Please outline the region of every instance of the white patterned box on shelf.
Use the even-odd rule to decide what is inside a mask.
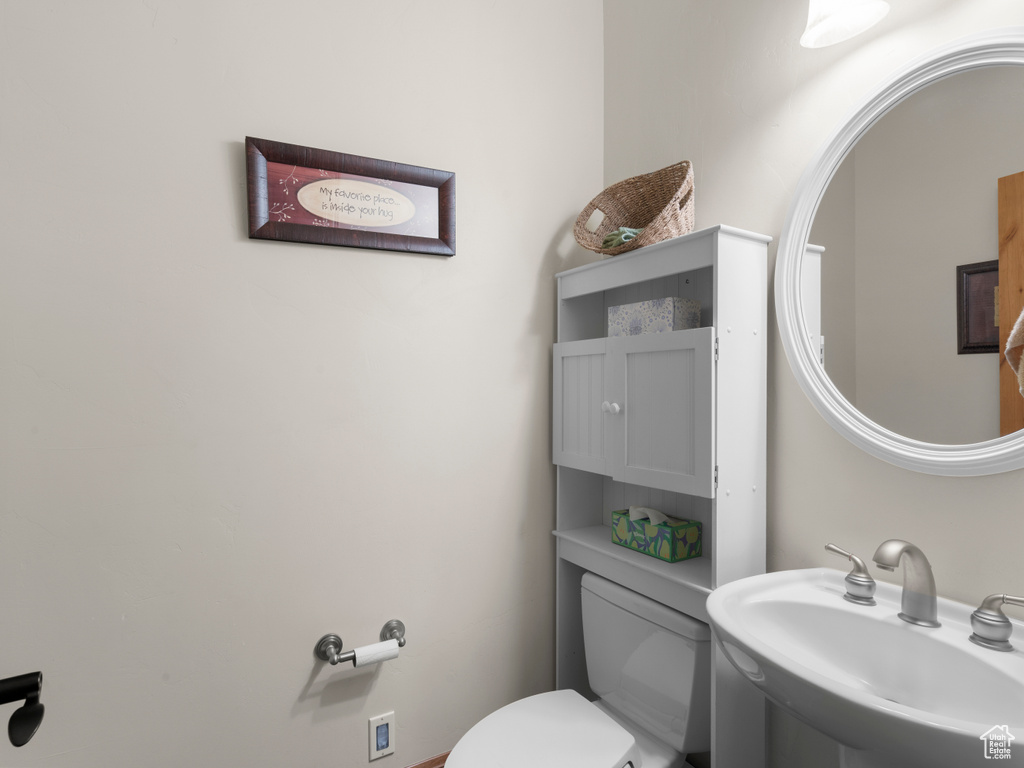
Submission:
[[[691,329],[700,327],[700,303],[694,299],[671,298],[662,298],[623,305],[608,307],[608,337],[629,336],[670,331]]]

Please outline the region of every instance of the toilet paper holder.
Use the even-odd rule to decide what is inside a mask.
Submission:
[[[333,634],[324,635],[317,643],[314,649],[315,656],[322,661],[326,661],[333,665],[345,662],[351,662],[356,666],[362,666],[360,656],[366,655],[368,664],[386,660],[397,655],[397,649],[405,646],[405,625],[401,620],[393,619],[385,623],[380,633],[380,643],[362,647],[342,653],[343,642],[340,636]],[[397,641],[397,648],[390,645],[390,641]],[[394,649],[393,654],[387,653],[389,647]]]

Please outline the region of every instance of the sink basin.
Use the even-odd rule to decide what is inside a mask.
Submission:
[[[845,572],[822,568],[771,573],[731,582],[713,591],[706,604],[717,642],[734,666],[772,701],[841,744],[841,764],[850,768],[1001,766],[1024,766],[1024,624],[1013,619],[1015,651],[1001,652],[982,648],[969,641],[972,607],[938,598],[940,628],[917,627],[898,618],[903,587],[879,582],[872,607],[843,600]]]

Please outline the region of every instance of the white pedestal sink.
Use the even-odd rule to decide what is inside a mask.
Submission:
[[[843,768],[962,768],[1024,765],[1024,623],[1013,621],[1015,651],[1002,653],[970,643],[970,615],[975,607],[938,598],[940,628],[919,627],[899,619],[902,587],[878,582],[874,607],[844,601],[844,572],[822,568],[772,573],[739,580],[714,590],[706,603],[717,642],[737,669],[779,706],[840,743]]]

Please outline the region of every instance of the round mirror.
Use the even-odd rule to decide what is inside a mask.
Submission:
[[[968,298],[957,296],[957,280],[965,280],[956,267],[971,267],[969,282],[992,308],[991,264],[998,252],[996,179],[1024,170],[1024,151],[1019,140],[1024,121],[1024,29],[1009,29],[969,38],[921,58],[888,82],[837,129],[809,165],[800,182],[780,239],[775,280],[777,314],[784,348],[799,383],[824,418],[840,433],[871,454],[907,469],[943,475],[981,475],[1024,467],[1024,431],[999,437],[999,355],[957,345],[957,310]],[[975,296],[972,312],[986,303]]]

